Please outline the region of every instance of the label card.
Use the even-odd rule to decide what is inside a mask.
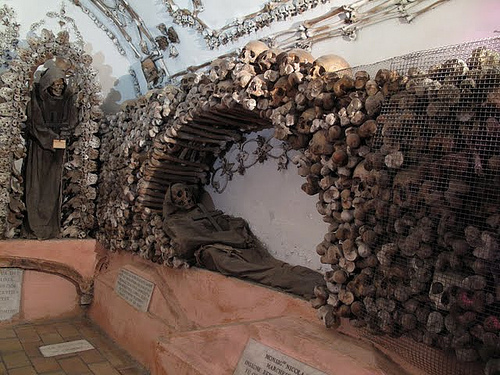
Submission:
[[[147,312],[154,288],[155,284],[132,272],[126,269],[121,269],[116,281],[115,290],[116,293],[130,304],[140,311]]]
[[[15,268],[0,268],[0,321],[9,320],[15,315],[19,313],[20,307],[23,270]]]
[[[75,353],[88,350],[95,349],[87,340],[76,340],[74,341],[55,344],[38,347],[40,351],[44,357],[50,357],[67,354]]]
[[[56,149],[65,149],[66,147],[66,140],[62,139],[61,140],[57,139],[54,139],[53,142],[53,148]]]
[[[242,354],[233,375],[326,375],[325,373],[313,368],[270,347],[264,345],[250,338]]]

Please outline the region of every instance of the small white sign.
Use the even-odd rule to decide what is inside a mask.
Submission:
[[[44,357],[52,357],[60,355],[75,353],[88,350],[95,349],[87,340],[78,340],[56,344],[43,346],[39,347],[40,351]]]
[[[293,358],[286,355],[279,351],[258,342],[250,338],[242,354],[233,375],[322,375],[326,375],[325,373],[311,367]]]
[[[116,281],[115,292],[126,301],[140,311],[147,312],[154,288],[155,284],[132,272],[126,269],[121,269]]]
[[[23,272],[23,269],[11,268],[0,268],[0,321],[8,320],[19,313],[20,307]]]

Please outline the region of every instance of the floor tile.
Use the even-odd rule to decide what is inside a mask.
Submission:
[[[0,329],[0,339],[12,338],[16,338],[16,334],[13,329],[12,329],[6,328],[8,329]]]
[[[11,370],[9,370],[8,375],[37,375],[37,373],[33,367],[31,366],[25,366],[27,367],[18,368]]]
[[[106,361],[106,358],[105,358],[100,354],[98,350],[94,349],[93,350],[89,350],[82,352],[78,353],[79,356],[84,362],[88,364],[93,363],[102,362]]]
[[[32,323],[25,323],[3,327],[0,331],[0,375],[149,375],[148,371],[134,360],[131,356],[120,348],[96,326],[94,326],[87,318],[77,317],[72,319],[57,320]],[[40,346],[72,341],[80,339],[86,339],[96,348],[91,350],[48,358],[44,358],[39,350]]]
[[[93,373],[93,374],[98,375],[120,375],[120,374],[110,363],[106,362],[101,362],[103,363],[98,363],[90,364],[89,367]]]
[[[47,358],[42,357],[38,358],[32,358],[31,361],[35,369],[40,373],[52,372],[56,371],[61,370],[61,368],[58,362],[53,358]]]
[[[4,353],[9,352],[22,350],[23,348],[20,341],[16,338],[8,338],[6,339],[0,339],[0,353]]]
[[[19,351],[15,352],[11,352],[3,354],[2,353],[2,358],[3,362],[7,368],[8,370],[12,369],[26,366],[31,365],[30,361],[25,352],[23,351]]]
[[[60,359],[58,361],[61,368],[65,371],[67,375],[80,375],[90,373],[90,369],[88,367],[77,355],[73,357]]]

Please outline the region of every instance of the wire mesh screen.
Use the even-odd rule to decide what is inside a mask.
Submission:
[[[386,183],[378,189],[386,189],[374,210],[373,230],[376,235],[376,254],[379,264],[373,277],[376,294],[363,300],[365,310],[366,334],[373,341],[398,353],[410,363],[430,374],[478,374],[488,361],[488,374],[498,373],[493,368],[500,353],[500,274],[498,242],[500,231],[500,38],[486,40],[416,53],[392,59],[387,74],[397,75],[399,88],[387,96],[378,119],[379,128],[374,139],[372,159],[367,160]],[[382,161],[378,167],[376,160]]]

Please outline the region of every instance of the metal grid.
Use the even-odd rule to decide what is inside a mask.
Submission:
[[[379,128],[372,148],[385,160],[380,172],[389,176],[388,193],[377,209],[384,214],[377,215],[372,228],[377,232],[376,256],[381,265],[372,277],[378,294],[365,304],[366,335],[373,341],[398,353],[410,363],[430,374],[478,374],[482,365],[492,359],[500,357],[500,253],[498,247],[500,222],[500,37],[485,40],[415,53],[390,60],[390,71],[400,74],[400,90],[386,99],[378,120]]]

